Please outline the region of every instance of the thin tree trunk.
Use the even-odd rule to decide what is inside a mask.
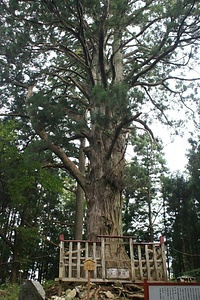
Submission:
[[[83,229],[84,211],[85,194],[83,190],[79,184],[77,183],[76,201],[76,205],[75,224],[75,240],[82,240]],[[81,139],[81,141],[79,151],[79,169],[82,173],[83,175],[85,172],[85,155],[83,151],[83,150],[85,147],[85,139]]]
[[[11,284],[13,284],[17,283],[19,271],[19,267],[18,254],[17,246],[15,244],[13,252],[13,260],[11,272]]]
[[[151,194],[150,188],[151,182],[150,184],[150,179],[149,177],[148,190],[148,196],[147,194],[148,200],[147,198],[148,206],[148,221],[149,225],[148,223],[149,231],[149,242],[153,242],[153,239],[154,233],[152,219],[152,209]],[[149,174],[148,176],[150,176]]]

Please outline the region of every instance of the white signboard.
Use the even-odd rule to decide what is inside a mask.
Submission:
[[[129,278],[130,274],[129,275],[129,270],[127,269],[112,268],[108,268],[107,271],[107,278],[112,279],[125,279]]]
[[[149,300],[200,300],[200,285],[163,285],[151,285],[150,283],[149,288]]]

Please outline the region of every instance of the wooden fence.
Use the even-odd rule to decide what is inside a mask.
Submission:
[[[152,281],[167,281],[165,246],[162,236],[159,243],[143,243],[135,242],[132,237],[121,237],[99,236],[100,241],[89,241],[83,240],[79,241],[75,240],[65,240],[62,234],[60,240],[60,250],[59,277],[55,280],[63,281],[86,282],[88,275],[88,271],[84,271],[84,262],[90,257],[94,262],[94,269],[90,275],[92,281],[97,282],[106,282],[118,280],[125,282],[135,281],[137,282],[145,280]],[[120,261],[119,257],[116,252],[121,248],[125,249],[125,257]],[[113,251],[112,257],[106,255],[108,247],[112,247]]]

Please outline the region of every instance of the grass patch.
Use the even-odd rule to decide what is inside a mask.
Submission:
[[[1,285],[0,286],[0,299],[3,300],[18,300],[20,289],[21,288],[20,285],[14,284],[13,285],[9,284],[3,284]]]
[[[200,268],[196,269],[195,269],[185,272],[184,275],[191,276],[196,278],[197,282],[200,282]]]

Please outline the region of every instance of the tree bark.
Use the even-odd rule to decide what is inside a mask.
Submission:
[[[80,184],[77,183],[76,200],[76,205],[75,224],[75,232],[74,236],[75,240],[82,240],[83,229],[84,211],[85,194],[84,191],[80,185]],[[82,139],[80,144],[79,153],[79,169],[82,173],[83,175],[85,172],[85,155],[83,151],[83,150],[85,146],[85,139]]]
[[[125,135],[122,131],[124,126],[119,126],[123,120],[118,118],[115,114],[115,109],[121,108],[121,103],[126,102],[126,96],[118,99],[119,103],[113,103],[113,100],[105,97],[105,99],[92,99],[91,118],[91,135],[89,138],[89,146],[87,150],[87,154],[89,162],[89,166],[87,174],[86,186],[85,190],[87,202],[87,214],[86,218],[87,238],[91,240],[96,240],[98,235],[113,235],[122,236],[122,196],[124,173],[124,161]],[[99,59],[98,64],[96,57],[94,63],[91,67],[92,73],[95,79],[95,84],[101,86],[105,94],[113,84],[121,84],[124,78],[123,69],[123,56],[121,50],[121,42],[122,36],[121,31],[117,32],[114,36],[112,47],[111,65],[106,58],[106,45],[107,33],[105,29],[106,19],[109,16],[108,11],[109,7],[107,2],[104,6],[104,12],[101,19],[99,45],[96,49],[96,55]],[[112,73],[112,84],[108,83],[107,73],[108,67]]]
[[[15,238],[13,247],[12,252],[13,250],[12,260],[13,260],[12,264],[11,275],[11,284],[13,284],[17,283],[19,271],[20,266],[19,261],[19,252],[17,238],[18,240],[17,235],[17,234],[15,231]]]
[[[111,140],[102,133],[96,132],[94,137],[96,137],[93,141],[93,147],[91,148],[90,161],[86,191],[87,205],[87,215],[86,219],[87,229],[87,238],[95,241],[98,235],[122,235],[122,198],[124,162],[123,156],[124,146],[124,140],[122,136],[119,137],[116,142],[111,156],[107,159],[107,152],[109,148]]]
[[[19,271],[19,264],[17,258],[18,256],[15,250],[13,253],[13,260],[11,272],[11,284],[13,284],[17,283]]]

